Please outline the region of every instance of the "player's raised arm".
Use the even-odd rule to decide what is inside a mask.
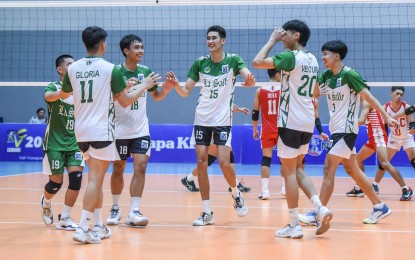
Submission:
[[[278,28],[275,28],[270,37],[268,41],[258,53],[252,62],[252,66],[255,68],[260,69],[270,69],[275,68],[274,62],[272,58],[267,56],[272,48],[277,42],[282,41],[282,40],[286,33],[284,29],[282,28],[276,27]]]

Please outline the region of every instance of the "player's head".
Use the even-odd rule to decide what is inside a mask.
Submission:
[[[391,89],[392,102],[393,101],[400,102],[404,94],[405,90],[406,89],[402,86],[393,86]]]
[[[273,69],[268,69],[267,72],[269,77],[271,81],[281,82],[281,70]]]
[[[72,64],[74,62],[74,58],[71,55],[67,54],[63,54],[56,58],[55,65],[56,63],[56,69],[59,75],[65,75],[67,71],[68,66]]]
[[[338,62],[342,62],[342,61],[346,56],[348,51],[348,47],[347,46],[343,41],[339,40],[333,40],[327,42],[323,45],[321,50],[322,50],[323,55],[322,59],[325,66],[325,67],[330,68],[335,64]]]
[[[208,28],[206,37],[208,49],[211,51],[214,51],[222,48],[225,42],[226,38],[226,30],[222,27],[218,25],[215,25]]]
[[[291,49],[292,45],[296,42],[298,42],[301,46],[305,47],[309,39],[310,35],[310,30],[308,26],[304,21],[298,20],[293,20],[286,22],[282,27],[286,32],[286,34],[284,38],[284,43],[286,48]]]
[[[82,33],[82,39],[85,46],[88,52],[93,53],[99,52],[100,50],[103,54],[104,53],[106,49],[106,40],[107,34],[105,30],[97,26],[93,26],[91,27],[87,27]]]
[[[120,48],[124,56],[125,57],[130,58],[134,60],[134,62],[138,62],[141,61],[142,57],[144,54],[144,44],[143,46],[142,39],[137,35],[133,34],[129,34],[124,36],[123,36],[121,40],[120,41]]]
[[[36,112],[38,118],[40,119],[44,118],[45,114],[45,109],[43,108],[38,108]]]

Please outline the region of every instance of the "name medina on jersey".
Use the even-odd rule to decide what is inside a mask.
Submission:
[[[88,71],[76,72],[76,78],[86,78],[99,77],[100,75],[99,76],[99,71],[97,70],[95,71]]]

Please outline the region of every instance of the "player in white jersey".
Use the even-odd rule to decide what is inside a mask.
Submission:
[[[248,87],[254,86],[255,81],[254,77],[249,70],[240,56],[235,54],[226,53],[222,50],[226,40],[226,32],[224,28],[220,26],[210,26],[207,31],[206,43],[211,55],[202,56],[194,62],[188,73],[188,79],[183,87],[179,86],[178,82],[173,72],[169,72],[166,76],[174,87],[178,94],[187,98],[198,81],[202,85],[198,102],[196,108],[193,133],[192,138],[196,144],[196,149],[198,176],[199,185],[204,209],[199,218],[192,222],[196,226],[214,224],[215,220],[211,210],[209,192],[209,181],[207,173],[208,161],[208,149],[211,144],[211,138],[218,147],[218,161],[226,180],[231,188],[234,201],[234,207],[239,217],[245,216],[248,210],[240,192],[237,187],[235,170],[230,166],[230,145],[232,137],[231,133],[233,100],[234,92],[235,88],[234,83],[237,75],[241,74],[245,80],[244,85]]]
[[[287,203],[290,216],[290,223],[283,228],[275,232],[275,236],[287,238],[303,238],[303,233],[299,221],[298,202],[299,196],[298,185],[306,192],[318,214],[317,235],[324,233],[328,228],[326,220],[332,218],[332,213],[322,205],[314,187],[310,179],[301,168],[304,157],[307,152],[314,128],[315,120],[314,108],[312,100],[319,67],[315,56],[305,50],[311,31],[305,22],[297,20],[287,21],[281,28],[275,28],[268,41],[256,56],[252,63],[255,68],[262,69],[282,69],[282,77],[278,117],[278,142],[277,149],[281,164],[281,173],[285,179]],[[283,41],[286,51],[271,57],[267,57],[272,47],[279,41]]]
[[[147,92],[155,101],[160,101],[165,98],[167,94],[171,89],[167,89],[164,83],[161,89],[156,85],[147,90],[143,90],[140,98],[128,107],[124,108],[115,101],[115,123],[116,127],[115,132],[116,144],[121,160],[114,161],[113,170],[111,178],[111,190],[113,202],[110,215],[107,220],[107,225],[117,225],[122,216],[121,210],[119,203],[124,184],[123,175],[128,157],[132,156],[134,163],[134,173],[130,185],[131,207],[125,223],[130,226],[147,226],[149,219],[142,214],[139,208],[144,188],[146,168],[150,155],[151,148],[149,126],[146,110],[147,104]],[[120,41],[120,48],[126,60],[118,66],[125,81],[135,79],[139,82],[152,72],[148,67],[139,64],[142,60],[144,53],[144,46],[142,40],[139,36],[132,34],[127,34]],[[136,91],[134,86],[128,92]]]
[[[414,118],[412,114],[405,115],[405,110],[410,109],[410,105],[403,101],[402,99],[405,92],[405,88],[401,86],[391,87],[391,92],[392,100],[386,103],[384,107],[388,114],[391,115],[398,120],[398,125],[390,130],[387,146],[389,160],[392,160],[396,153],[402,148],[404,149],[410,161],[411,165],[415,168],[415,144],[411,129],[415,128]],[[401,182],[402,194],[401,201],[408,201],[415,195],[411,188],[407,186],[404,182]],[[376,173],[375,182],[376,184],[380,182],[384,175],[385,169],[379,167]]]
[[[360,169],[364,172],[364,168],[363,161],[371,156],[375,152],[376,152],[379,162],[378,168],[384,171],[386,169],[400,186],[402,189],[402,196],[399,200],[403,201],[410,200],[413,194],[412,189],[406,185],[406,183],[399,171],[390,163],[390,158],[388,158],[388,150],[386,146],[388,140],[384,122],[379,112],[372,108],[364,99],[362,107],[362,111],[358,121],[359,125],[366,123],[368,138],[367,142],[359,151],[356,158]],[[356,185],[350,192],[346,193],[346,196],[351,197],[362,197],[365,195],[358,185]],[[373,183],[373,185],[375,192],[379,193],[378,182],[380,181],[378,174]]]
[[[375,224],[381,219],[387,217],[391,212],[387,205],[381,202],[374,190],[370,181],[359,168],[356,158],[356,151],[354,147],[358,131],[358,112],[360,101],[360,97],[367,101],[370,105],[381,113],[386,123],[392,125],[397,121],[389,116],[377,100],[371,95],[359,73],[354,70],[347,67],[342,63],[347,53],[347,45],[343,42],[339,40],[326,42],[322,47],[323,56],[322,58],[324,65],[328,68],[319,78],[318,82],[322,89],[322,93],[327,95],[327,100],[330,116],[330,130],[331,134],[330,147],[325,160],[324,171],[324,178],[320,193],[320,198],[324,206],[327,205],[332,194],[334,186],[334,179],[336,170],[339,164],[342,163],[346,171],[356,182],[362,189],[374,205],[374,209],[370,217],[362,221],[366,224]]]
[[[79,147],[88,163],[89,168],[88,177],[88,184],[84,195],[82,215],[80,223],[72,239],[82,243],[100,243],[101,239],[108,238],[112,232],[103,225],[101,213],[103,197],[102,184],[110,162],[118,158],[117,152],[114,141],[114,112],[113,95],[122,106],[126,107],[139,98],[140,91],[128,93],[124,91],[126,84],[118,68],[102,58],[106,51],[106,31],[99,27],[93,26],[85,29],[82,33],[82,39],[87,51],[87,56],[77,61],[70,66],[64,79],[60,97],[67,98],[73,91],[75,124],[75,134]],[[141,90],[147,89],[155,85],[160,77],[152,72],[137,88]],[[90,220],[94,217],[94,229],[90,230]],[[136,82],[129,82],[129,85],[135,85]]]

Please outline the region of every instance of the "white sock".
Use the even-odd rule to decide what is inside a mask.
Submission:
[[[196,176],[194,176],[191,172],[188,176],[187,174],[187,181],[192,182],[190,181],[194,181]]]
[[[112,195],[113,203],[113,205],[119,206],[119,202],[120,200],[121,194],[117,194],[119,195]]]
[[[385,204],[382,202],[373,206],[375,207],[373,208],[378,209],[382,209]]]
[[[400,188],[404,189],[408,189],[408,186],[403,186]]]
[[[94,215],[93,213],[86,210],[82,210],[80,223],[79,226],[80,227],[85,231],[87,231],[89,228],[90,223]]]
[[[61,214],[61,218],[65,218],[69,217],[72,209],[72,207],[70,207],[64,204]]]
[[[298,208],[291,208],[290,210],[289,208],[290,222],[290,226],[293,227],[294,227],[299,224],[299,213]]]
[[[269,190],[269,186],[268,188],[269,182],[269,178],[261,178],[262,186],[262,191],[266,191]]]
[[[131,206],[130,211],[133,211],[135,209],[139,209],[140,205],[141,197],[131,197]]]
[[[240,185],[239,184],[239,182],[237,178],[236,180],[236,186]]]
[[[94,225],[98,225],[101,226],[103,225],[102,216],[101,211],[102,213],[102,208],[96,208],[94,211]]]
[[[43,200],[43,206],[47,205],[45,204],[50,204],[51,203],[51,199],[46,199],[46,197],[44,197]]]
[[[373,182],[373,185],[378,185],[378,183],[377,182]]]
[[[203,200],[202,203],[203,203],[204,211],[205,213],[210,214],[211,214],[210,200]]]
[[[356,183],[355,188],[355,190],[360,190],[361,189]]]
[[[313,206],[314,211],[315,211],[317,214],[319,209],[322,205],[322,204],[318,196],[317,195],[313,195],[310,199],[311,202]]]
[[[236,188],[238,187],[231,187],[232,194],[234,198],[241,196],[240,195],[240,191]]]

